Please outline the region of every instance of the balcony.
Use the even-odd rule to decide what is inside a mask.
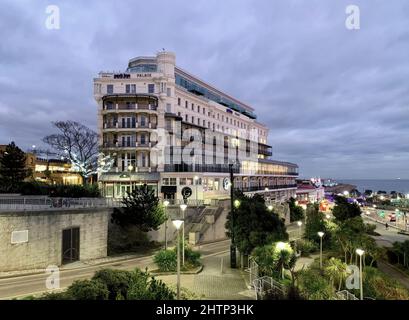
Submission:
[[[289,184],[285,185],[280,185],[260,186],[253,186],[238,188],[234,188],[237,190],[245,192],[249,192],[262,191],[267,192],[276,190],[281,189],[290,189],[297,188],[297,184]],[[268,190],[265,189],[268,188]]]
[[[106,105],[103,110],[104,113],[128,112],[143,111],[157,111],[157,106],[149,104],[150,105],[132,104],[118,104],[116,108],[116,105]]]
[[[165,164],[165,172],[211,172],[224,173],[228,173],[230,172],[229,165],[227,164],[220,164],[204,165],[182,164]],[[233,173],[239,173],[240,169],[240,167],[234,164],[233,169]]]
[[[138,128],[147,129],[156,129],[157,127],[157,123],[148,122],[138,123],[139,122],[131,123],[126,123],[124,124],[120,122],[115,123],[105,122],[103,125],[103,129],[140,129]]]
[[[107,142],[103,143],[103,148],[114,148],[112,149],[119,148],[150,148],[154,147],[157,143],[158,142],[150,142],[144,141],[146,142],[129,141],[131,142]]]

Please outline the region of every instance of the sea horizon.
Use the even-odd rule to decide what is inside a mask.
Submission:
[[[348,184],[355,185],[360,192],[367,190],[378,191],[382,190],[388,192],[394,191],[403,193],[408,194],[409,192],[409,179],[398,179],[393,179],[334,179],[336,182]]]

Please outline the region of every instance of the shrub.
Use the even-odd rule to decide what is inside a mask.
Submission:
[[[335,292],[333,287],[328,280],[320,275],[319,271],[312,269],[308,269],[299,273],[298,278],[298,284],[302,295],[308,298],[308,300],[329,300],[333,298]]]
[[[160,280],[157,280],[153,277],[150,278],[148,272],[143,272],[137,269],[132,273],[132,278],[130,284],[127,296],[128,300],[175,300],[175,293]]]
[[[177,267],[177,255],[175,250],[160,250],[154,257],[154,261],[155,263],[158,267],[161,272],[163,272],[176,271]],[[185,257],[186,259],[186,254]]]
[[[301,253],[304,257],[304,255],[308,255],[320,249],[316,243],[309,240],[302,239],[297,241],[296,242],[296,247],[298,251],[301,251]]]
[[[74,298],[66,291],[64,292],[50,292],[45,294],[38,298],[40,300],[73,300]],[[31,300],[35,300],[35,298],[33,299],[29,299]]]
[[[67,290],[67,295],[71,297],[75,300],[107,300],[108,298],[109,292],[106,285],[100,281],[94,280],[76,280]]]
[[[132,272],[127,271],[123,270],[104,269],[96,272],[92,279],[93,280],[103,283],[106,287],[109,293],[108,300],[115,300],[123,298],[127,300],[127,294],[132,277]]]
[[[31,182],[25,182],[21,183],[16,191],[24,195],[47,195],[53,197],[66,197],[70,198],[93,197],[100,197],[100,192],[96,184],[92,185],[50,185],[34,181]]]
[[[364,270],[364,276],[363,280],[364,296],[373,298],[379,300],[409,300],[409,292],[398,283],[381,272],[377,268],[367,267]],[[355,295],[359,295],[358,290]]]
[[[200,259],[201,255],[198,251],[194,251],[191,247],[187,246],[185,246],[185,262],[187,262],[193,267],[198,267],[200,264]]]

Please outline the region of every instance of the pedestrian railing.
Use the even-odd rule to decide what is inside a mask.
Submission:
[[[336,295],[337,300],[359,300],[355,295],[346,290],[342,290],[337,292]]]
[[[11,198],[1,197],[0,200],[0,211],[31,211],[44,210],[67,209],[92,208],[109,208],[122,206],[122,200],[110,198],[74,198],[52,197],[9,197]]]
[[[280,283],[272,278],[272,277],[267,276],[263,276],[253,281],[253,285],[255,290],[257,300],[262,300],[266,294],[270,293],[275,295],[277,294],[283,296],[285,296],[286,292],[286,290],[285,286]]]

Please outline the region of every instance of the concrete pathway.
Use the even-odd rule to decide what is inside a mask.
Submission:
[[[244,300],[255,299],[254,291],[247,287],[246,278],[249,274],[239,269],[229,269],[229,250],[223,253],[205,257],[203,260],[204,267],[201,273],[194,275],[181,275],[181,286],[189,290],[202,299],[213,299]],[[171,285],[176,285],[176,275],[168,275],[164,276],[158,276],[158,278]]]

